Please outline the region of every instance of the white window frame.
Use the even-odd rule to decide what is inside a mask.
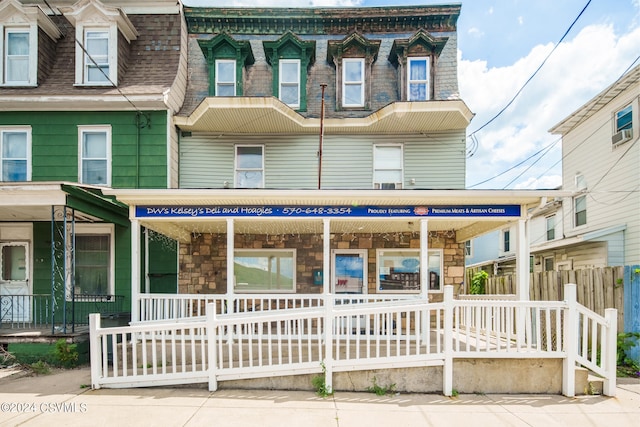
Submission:
[[[82,47],[76,41],[76,86],[110,86],[117,85],[117,81],[118,57],[117,53],[118,49],[118,30],[116,24],[106,26],[88,26],[78,25],[76,28],[76,34],[77,40],[82,40]],[[108,71],[108,79],[105,81],[89,81],[88,68],[94,66],[92,61],[88,58],[88,54],[85,52],[87,44],[87,33],[106,33],[108,46],[107,61]],[[101,62],[95,61],[99,64]]]
[[[473,241],[471,238],[470,240],[466,240],[464,243],[464,246],[465,256],[470,257],[474,256],[473,255]]]
[[[234,291],[237,293],[280,293],[295,294],[297,289],[297,282],[296,278],[297,274],[297,250],[294,248],[263,248],[259,249],[249,248],[236,248],[234,251]],[[292,259],[292,289],[253,289],[247,287],[243,288],[243,286],[248,286],[237,282],[235,275],[235,259],[239,253],[245,253],[249,254],[253,252],[258,253],[269,253],[280,254],[278,253],[290,254]]]
[[[365,107],[365,58],[342,58],[342,107]],[[361,74],[359,80],[347,81],[346,78],[347,63],[361,63]],[[346,88],[350,85],[360,85],[360,102],[351,104],[347,103],[346,96]]]
[[[546,227],[546,231],[545,236],[547,241],[551,241],[556,239],[555,232],[556,218],[556,214],[545,217],[545,221]],[[552,232],[553,234],[552,238],[549,238],[549,233]]]
[[[421,278],[420,269],[416,272],[418,277],[418,289],[414,290],[405,290],[381,289],[380,276],[387,271],[385,266],[380,265],[380,257],[394,253],[410,255],[414,260],[420,261],[420,249],[388,248],[378,248],[376,251],[376,285],[377,293],[389,293],[393,294],[398,293],[419,294],[421,291]],[[443,286],[444,280],[444,259],[443,255],[444,251],[441,249],[428,249],[428,264],[431,264],[431,258],[435,256],[439,257],[438,264],[438,286],[435,290],[430,288],[430,275],[428,273],[427,283],[428,293],[442,293],[444,288]],[[429,265],[427,265],[428,272],[430,273]]]
[[[402,189],[404,180],[404,144],[374,144],[373,149],[373,189],[391,189],[387,187],[389,184],[393,184],[395,189]],[[398,171],[398,168],[382,168],[377,166],[378,151],[377,149],[382,147],[389,148],[398,148],[400,151],[400,166],[399,170],[400,174],[400,181],[392,183],[384,182],[380,182],[376,179],[377,171]]]
[[[96,185],[110,187],[112,182],[112,133],[111,126],[105,125],[85,125],[81,126],[78,126],[78,182],[83,184]],[[83,151],[83,142],[85,133],[105,133],[106,143],[106,162],[107,174],[106,183],[102,184],[97,184],[84,182],[83,175],[83,164],[84,160],[91,160],[90,158],[85,159]]]
[[[75,224],[75,236],[82,235],[109,235],[109,268],[108,295],[115,295],[115,229],[114,224],[101,224],[97,225],[93,224]],[[71,300],[71,284],[70,280],[65,288],[65,292],[67,301]],[[71,277],[71,269],[74,265],[69,258],[67,263],[69,271],[67,273],[67,277]],[[75,278],[76,273],[74,270],[73,277]],[[71,251],[69,251],[69,256],[71,256]],[[115,298],[110,300],[112,301],[116,299]]]
[[[265,182],[265,146],[261,144],[238,144],[234,146],[234,188],[264,188]],[[261,164],[260,168],[240,168],[238,160],[238,148],[245,148],[247,147],[257,147],[261,148],[262,154]],[[238,174],[241,172],[251,172],[253,171],[257,171],[261,172],[261,184],[257,187],[240,187],[239,185]]]
[[[430,57],[408,57],[407,60],[407,85],[406,89],[407,93],[407,101],[426,101],[430,99],[429,86]],[[411,66],[412,62],[420,62],[425,62],[426,72],[426,77],[424,80],[420,79],[413,80],[411,77]],[[420,84],[425,86],[425,99],[412,99],[411,96],[411,88],[410,90],[412,84]]]
[[[278,87],[279,91],[278,96],[280,100],[284,102],[282,92],[283,87],[297,87],[297,98],[295,103],[287,103],[290,107],[295,108],[299,108],[300,106],[301,89],[300,78],[300,71],[301,63],[300,59],[281,59],[279,62],[279,85]],[[288,82],[283,80],[283,64],[296,64],[296,82]]]
[[[583,227],[587,225],[587,207],[586,202],[587,204],[586,194],[582,194],[573,198],[572,202],[573,206],[572,205],[573,215],[573,224],[574,228]],[[584,224],[578,224],[578,214],[579,212],[577,206],[580,200],[584,200],[584,210],[579,211],[584,212]]]
[[[0,77],[1,79],[0,86],[37,86],[37,52],[38,48],[37,37],[37,25],[33,24],[26,26],[10,26],[0,25],[0,34],[2,38],[0,45],[2,60],[0,64]],[[8,80],[8,36],[9,33],[28,33],[29,37],[28,70],[27,80]]]
[[[614,133],[618,133],[625,129],[633,129],[633,108],[632,103],[626,106],[617,110],[614,114],[614,129],[615,127]],[[621,117],[624,117],[628,115],[632,119],[626,124],[620,125],[618,122]],[[626,113],[625,110],[630,110]],[[620,114],[624,112],[624,114]]]
[[[501,230],[500,237],[500,244],[503,254],[507,254],[512,253],[512,235],[511,230],[512,229],[509,228]]]
[[[12,181],[5,181],[2,179],[4,174],[4,159],[3,155],[5,139],[5,134],[10,133],[26,133],[26,181],[32,181],[32,130],[30,126],[26,127],[21,126],[19,127],[0,127],[0,182],[14,182]]]
[[[233,96],[237,96],[237,63],[235,59],[215,59],[215,96],[223,96],[219,94],[219,85],[229,86],[233,85]],[[226,81],[222,82],[219,79],[220,74],[219,71],[219,65],[224,63],[228,63],[233,65],[233,81],[231,82]]]

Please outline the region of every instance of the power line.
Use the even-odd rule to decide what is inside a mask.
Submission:
[[[496,114],[484,124],[479,128],[470,134],[470,136],[475,134],[487,126],[500,116],[511,105],[524,89],[537,74],[545,64],[549,58],[563,41],[590,4],[592,0],[588,0],[586,4],[557,43],[534,72],[525,82],[507,104]]]

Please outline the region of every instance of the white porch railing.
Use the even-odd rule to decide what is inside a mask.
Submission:
[[[211,390],[216,390],[218,381],[272,376],[320,373],[325,368],[325,385],[332,387],[332,372],[358,370],[441,365],[443,369],[443,393],[452,395],[453,359],[460,358],[563,358],[563,394],[573,397],[575,388],[575,366],[579,363],[605,378],[604,394],[615,395],[616,311],[609,310],[604,318],[578,305],[575,296],[575,285],[566,285],[566,301],[556,302],[455,300],[451,286],[445,288],[444,302],[432,304],[425,300],[416,299],[378,302],[345,301],[326,303],[320,296],[316,305],[288,308],[266,304],[267,309],[245,310],[233,313],[221,313],[220,305],[214,301],[209,302],[204,316],[147,322],[128,327],[100,328],[100,316],[92,315],[90,327],[92,387],[123,387],[208,382]],[[270,301],[270,297],[252,295],[251,299]]]
[[[231,296],[224,294],[139,294],[138,299],[138,319],[132,319],[132,323],[151,321],[172,320],[204,316],[207,305],[211,303],[215,304],[217,314],[222,314],[315,307],[324,307],[325,296],[321,294],[235,294]],[[372,302],[380,302],[396,300],[416,299],[420,296],[409,294],[403,295],[363,294],[353,295],[337,294],[330,297],[337,304]],[[233,306],[233,311],[227,308]]]

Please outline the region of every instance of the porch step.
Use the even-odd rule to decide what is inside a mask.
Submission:
[[[604,381],[602,378],[592,374],[587,368],[577,367],[575,377],[575,395],[601,395],[603,392]]]

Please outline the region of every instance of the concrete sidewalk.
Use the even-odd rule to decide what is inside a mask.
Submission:
[[[618,427],[640,427],[640,379],[619,379],[617,397],[585,396],[570,398],[554,395],[462,395],[452,398],[431,394],[401,394],[382,397],[367,393],[337,392],[334,396],[324,399],[305,391],[278,391],[222,390],[212,393],[203,388],[184,388],[110,389],[90,390],[90,369],[83,368],[69,371],[57,371],[47,376],[0,375],[0,426],[7,426],[184,426],[303,426],[307,427],[324,426],[340,427],[381,426],[513,426],[591,426],[610,425]]]

